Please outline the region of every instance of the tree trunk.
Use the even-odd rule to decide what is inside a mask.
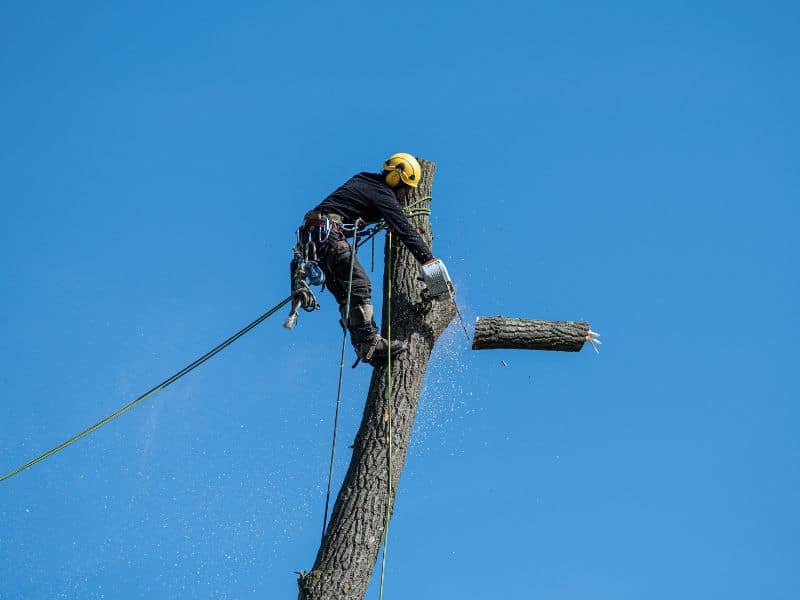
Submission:
[[[362,599],[372,574],[385,532],[388,499],[390,515],[393,507],[394,497],[406,456],[426,367],[435,342],[454,317],[456,311],[450,302],[423,303],[420,295],[419,264],[397,238],[390,240],[388,233],[385,252],[383,320],[383,335],[388,336],[388,290],[391,289],[391,339],[409,339],[410,350],[392,360],[391,481],[392,497],[388,498],[389,482],[389,406],[388,371],[386,365],[374,367],[361,424],[354,443],[352,457],[312,570],[298,576],[299,600]],[[414,204],[414,210],[429,207],[435,163],[420,160],[423,171],[420,183],[402,204]],[[429,244],[433,241],[429,218],[423,215],[409,220]]]
[[[499,316],[497,317],[479,317],[476,323],[472,346],[473,350],[492,349],[524,349],[547,350],[576,352],[581,350],[589,330],[589,324],[584,322],[532,320]]]

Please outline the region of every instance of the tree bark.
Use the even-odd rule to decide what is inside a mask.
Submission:
[[[497,317],[479,317],[476,323],[472,346],[473,350],[494,349],[527,349],[578,352],[583,346],[590,326],[587,322],[531,320],[499,316]]]
[[[423,286],[419,280],[419,264],[397,238],[391,239],[387,233],[385,252],[383,318],[383,335],[388,336],[388,292],[391,288],[391,339],[408,339],[411,348],[392,361],[392,399],[391,481],[392,497],[388,498],[389,466],[389,393],[386,365],[374,367],[360,427],[355,439],[351,461],[335,503],[329,523],[311,571],[298,576],[299,600],[362,599],[372,575],[385,532],[388,500],[390,513],[406,456],[426,367],[435,342],[454,317],[455,310],[451,302],[424,303],[420,295]],[[429,207],[435,163],[419,159],[423,170],[421,181],[402,204],[413,204],[415,209]],[[433,241],[428,216],[416,216],[410,221],[428,244]]]

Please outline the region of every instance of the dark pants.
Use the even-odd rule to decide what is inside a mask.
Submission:
[[[343,313],[345,308],[347,300],[348,283],[350,279],[350,271],[352,248],[341,231],[335,229],[331,230],[327,240],[319,242],[317,227],[313,227],[307,230],[316,247],[317,262],[325,274],[326,280],[326,287],[332,292]],[[356,256],[353,266],[350,307],[354,307],[366,304],[371,304],[371,285],[370,278]],[[295,266],[293,261],[292,272]]]

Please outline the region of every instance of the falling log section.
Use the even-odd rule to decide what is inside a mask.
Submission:
[[[590,330],[588,322],[535,320],[498,316],[496,317],[481,317],[477,319],[472,345],[473,350],[496,349],[526,349],[577,352],[582,349]]]

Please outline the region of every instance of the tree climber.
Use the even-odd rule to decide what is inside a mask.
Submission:
[[[292,292],[295,309],[298,305],[307,309],[317,308],[316,302],[305,281],[306,277],[313,283],[324,281],[338,303],[343,324],[349,330],[352,344],[359,359],[374,366],[387,360],[389,346],[387,340],[381,336],[374,319],[370,279],[345,237],[353,236],[353,231],[382,219],[392,233],[398,237],[421,264],[433,261],[434,257],[429,247],[408,221],[399,202],[406,197],[410,189],[417,187],[422,173],[420,163],[409,153],[397,153],[385,160],[382,173],[361,172],[355,175],[305,215],[304,220],[297,232],[297,244],[291,264]],[[407,343],[400,341],[391,341],[391,355],[395,356],[407,350]],[[350,286],[350,309],[347,315],[348,286]],[[291,327],[294,323],[290,318],[286,327]],[[318,268],[324,273],[324,278],[319,277]]]

